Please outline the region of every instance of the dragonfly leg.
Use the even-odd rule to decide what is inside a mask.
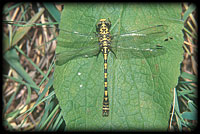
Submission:
[[[96,33],[96,32],[92,32],[94,33],[97,38],[99,34]]]
[[[111,40],[113,40],[115,38],[112,36],[110,36]]]
[[[100,48],[96,56],[97,56],[97,60],[98,58],[98,57],[101,51],[101,46]]]
[[[109,18],[108,19],[108,20],[111,25],[111,22]]]
[[[113,51],[111,46],[109,45],[108,47],[111,52],[113,53],[116,58],[117,58],[117,57],[114,51]]]

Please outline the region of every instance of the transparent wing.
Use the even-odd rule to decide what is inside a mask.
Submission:
[[[164,41],[162,37],[166,36],[167,34],[167,26],[165,25],[156,25],[158,26],[154,26],[139,30],[135,30],[128,33],[123,34],[116,36],[118,35],[114,35],[111,46],[112,51],[115,53],[117,58],[120,59],[139,58],[148,58],[158,56],[166,53],[166,49],[165,47],[160,45]]]
[[[113,47],[111,48],[114,53],[115,54],[117,59],[122,59],[124,60],[132,58],[149,58],[158,56],[162,55],[166,53],[166,48],[158,45],[156,46],[153,47],[155,48],[145,49],[130,48],[124,47]]]
[[[58,43],[59,41],[59,46],[65,47],[68,48],[83,48],[88,47],[92,45],[97,44],[98,46],[98,40],[95,34],[96,33],[84,34],[79,32],[73,31],[73,32],[61,29],[60,28],[60,32],[58,38],[57,36]]]
[[[135,30],[125,34],[118,35],[114,35],[113,42],[112,40],[112,45],[114,48],[117,47],[121,47],[125,49],[125,51],[130,48],[136,50],[144,50],[154,48],[155,48],[155,46],[159,44],[164,40],[160,37],[163,37],[167,35],[167,26],[165,25],[156,25],[158,26],[154,26],[139,30]]]
[[[95,56],[99,53],[99,49],[100,50],[98,45],[95,45],[91,46],[87,48],[76,49],[67,51],[67,50],[60,52],[56,54],[56,64],[60,66],[64,64],[73,59],[82,57],[86,58],[90,57]]]

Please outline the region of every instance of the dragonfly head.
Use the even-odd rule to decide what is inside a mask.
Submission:
[[[96,30],[99,34],[100,29],[105,28],[107,28],[109,30],[111,26],[111,22],[110,22],[108,18],[108,20],[104,19],[100,19],[100,20],[96,25]]]

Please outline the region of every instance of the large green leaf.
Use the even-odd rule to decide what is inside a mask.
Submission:
[[[70,61],[60,66],[56,65],[54,77],[54,88],[67,126],[67,130],[139,130],[158,129],[167,130],[171,104],[173,98],[172,93],[173,89],[176,85],[180,74],[180,63],[183,57],[183,48],[182,50],[183,36],[182,34],[183,24],[181,20],[181,4],[133,4],[110,4],[66,4],[62,13],[60,28],[69,31],[92,35],[96,29],[95,25],[101,18],[110,18],[112,25],[111,30],[111,34],[125,33],[127,31],[131,31],[157,25],[163,25],[167,26],[167,34],[157,41],[151,42],[165,47],[165,53],[153,57],[133,58],[116,58],[111,52],[108,57],[108,93],[110,104],[110,113],[108,117],[102,117],[102,107],[104,88],[104,81],[103,58],[102,53],[98,57],[78,58],[72,55],[70,58],[66,57]],[[83,41],[72,34],[68,33],[71,37],[64,32],[59,34],[56,53],[69,52],[67,56],[73,52],[79,53],[78,48],[82,49],[85,45],[92,45],[88,38]],[[114,37],[113,41],[118,39]]]

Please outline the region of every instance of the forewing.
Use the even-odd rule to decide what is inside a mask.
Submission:
[[[155,48],[156,45],[160,45],[158,44],[164,40],[160,37],[163,37],[167,35],[167,26],[165,25],[156,25],[158,26],[154,26],[146,28],[141,30],[137,30],[124,34],[122,34],[118,36],[114,37],[112,42],[113,47],[120,47],[118,46],[125,48],[133,48],[139,50],[143,50],[153,48]]]

